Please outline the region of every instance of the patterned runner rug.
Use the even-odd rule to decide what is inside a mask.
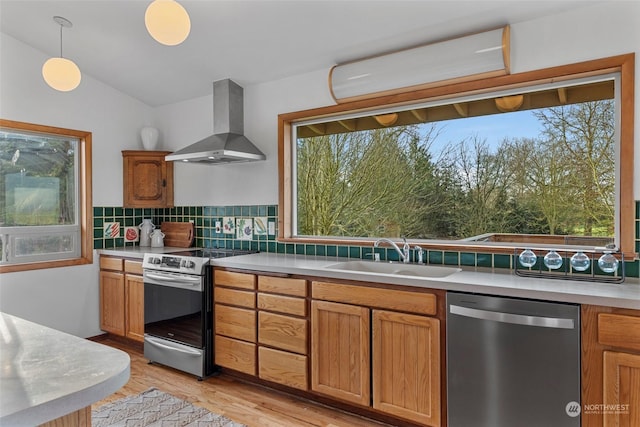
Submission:
[[[209,411],[154,388],[151,388],[137,395],[125,397],[92,410],[92,427],[99,427],[187,427],[246,427],[245,425],[234,422],[225,416],[214,414]]]

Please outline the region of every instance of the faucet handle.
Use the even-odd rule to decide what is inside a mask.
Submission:
[[[371,256],[373,261],[375,262],[379,262],[380,260],[380,254],[376,252],[372,252],[370,253],[365,253],[364,256],[366,257]]]
[[[417,245],[414,248],[415,252],[416,250],[417,258],[417,262],[418,264],[422,264],[424,262],[423,258],[424,254],[424,249]]]

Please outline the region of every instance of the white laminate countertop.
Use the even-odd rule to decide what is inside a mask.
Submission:
[[[0,313],[0,425],[13,427],[38,425],[60,417],[88,406],[110,395],[127,383],[130,373],[130,358],[125,352],[46,327],[5,313]]]
[[[493,295],[606,306],[623,308],[640,309],[640,285],[637,279],[628,279],[622,284],[604,283],[516,276],[513,271],[505,269],[495,269],[465,268],[461,271],[442,278],[420,278],[415,276],[393,275],[374,273],[346,271],[330,268],[331,264],[350,260],[341,258],[269,253],[258,253],[211,260],[211,265],[216,266],[257,271],[290,274],[391,284]]]
[[[192,250],[197,248],[191,247],[187,248],[181,247],[169,247],[171,246],[160,247],[128,246],[130,247],[124,247],[104,249],[98,249],[97,253],[101,255],[125,257],[142,259],[145,253],[156,253],[160,254],[165,253],[174,253]]]

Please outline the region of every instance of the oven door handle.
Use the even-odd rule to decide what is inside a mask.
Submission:
[[[162,282],[187,286],[198,286],[201,282],[201,276],[195,277],[183,276],[175,277],[167,275],[156,274],[148,272],[145,272],[144,277],[145,278]]]
[[[202,353],[197,350],[184,348],[184,346],[173,346],[162,343],[152,337],[145,337],[145,341],[155,346],[166,349],[183,353],[190,355],[196,356],[200,356]]]

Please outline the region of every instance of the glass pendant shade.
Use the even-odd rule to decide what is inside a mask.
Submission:
[[[182,43],[189,36],[191,25],[189,15],[182,5],[173,0],[155,0],[146,8],[145,19],[145,25],[150,35],[158,42],[165,45],[172,46]]]
[[[56,90],[64,92],[70,91],[78,87],[81,81],[81,72],[77,65],[72,61],[68,59],[60,57],[55,57],[47,60],[42,68],[42,74],[45,81],[49,86]]]

